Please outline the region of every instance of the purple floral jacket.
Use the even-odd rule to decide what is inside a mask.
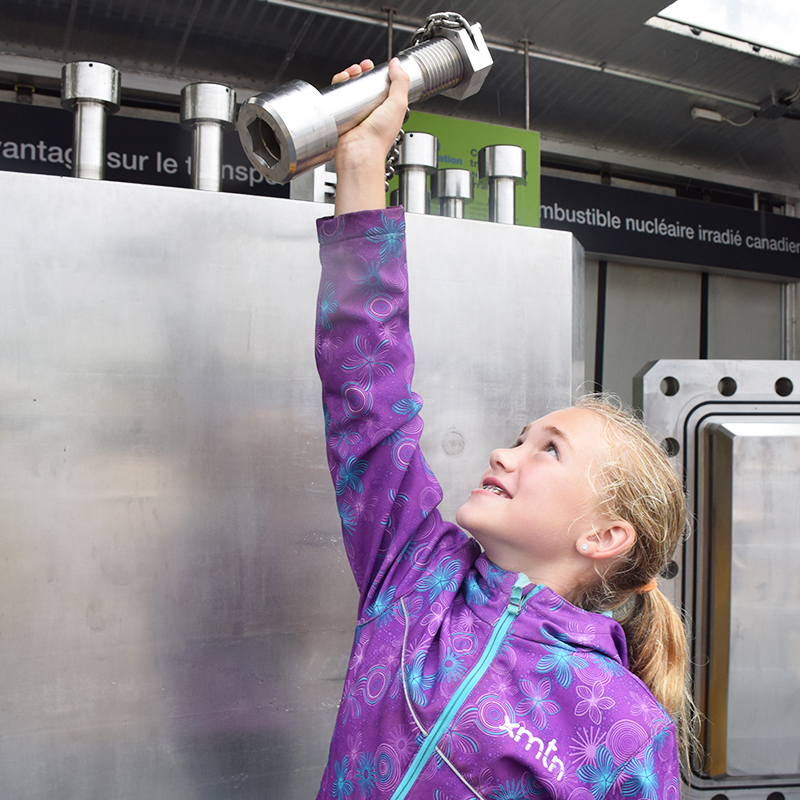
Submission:
[[[318,221],[322,268],[315,349],[322,383],[328,455],[347,553],[360,591],[356,633],[328,761],[318,798],[330,799],[520,800],[524,798],[680,800],[680,786],[674,724],[641,681],[627,669],[626,643],[621,627],[609,617],[578,609],[547,588],[494,566],[463,531],[439,517],[441,489],[419,450],[421,399],[412,391],[413,353],[409,332],[403,209],[393,208]]]

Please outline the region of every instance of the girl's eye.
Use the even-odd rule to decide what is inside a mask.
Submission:
[[[545,447],[545,451],[553,454],[557,458],[559,458],[559,454],[558,449],[555,443],[551,441],[547,443]]]

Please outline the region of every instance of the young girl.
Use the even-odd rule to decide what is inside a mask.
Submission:
[[[586,800],[609,798],[680,798],[677,732],[685,722],[685,645],[680,618],[654,584],[685,529],[682,488],[658,445],[626,414],[596,397],[528,424],[513,447],[492,451],[488,468],[456,516],[460,528],[442,520],[437,510],[442,494],[419,449],[421,400],[412,391],[413,354],[409,333],[403,209],[384,209],[384,161],[406,110],[408,79],[395,59],[390,63],[391,93],[367,120],[339,140],[336,216],[318,222],[322,267],[316,347],[323,392],[329,461],[348,555],[360,590],[356,634],[320,798],[420,798],[440,800],[547,798]],[[371,67],[369,61],[340,72],[335,81],[348,79]]]

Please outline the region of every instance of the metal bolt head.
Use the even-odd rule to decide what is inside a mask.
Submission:
[[[516,145],[491,145],[481,149],[478,154],[478,172],[480,180],[506,178],[513,179],[518,182],[524,182],[526,175],[526,154],[524,149]]]
[[[468,29],[440,27],[435,30],[435,35],[450,39],[457,47],[462,57],[464,69],[463,79],[453,88],[442,92],[442,95],[457,100],[462,100],[478,92],[482,86],[493,64],[493,59],[483,37],[480,23],[474,23]]]
[[[438,165],[438,152],[439,146],[438,139],[434,135],[422,132],[406,132],[402,142],[399,147],[399,153],[396,168],[399,172],[408,167],[423,169],[429,173],[435,171]]]
[[[93,102],[102,104],[108,113],[114,113],[119,110],[120,102],[121,73],[115,67],[97,62],[80,61],[65,64],[62,69],[61,102],[63,107],[71,111],[77,102]]]
[[[218,122],[226,129],[233,126],[235,115],[235,92],[229,87],[223,84],[198,82],[185,85],[181,92],[180,122],[183,127],[188,129],[198,122]]]
[[[433,197],[439,199],[454,199],[473,200],[474,174],[471,170],[452,168],[439,170],[431,177],[431,192]]]

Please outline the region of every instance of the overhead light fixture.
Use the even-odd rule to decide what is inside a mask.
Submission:
[[[691,116],[693,120],[698,120],[718,123],[723,120],[723,116],[719,112],[708,109],[697,107],[691,107]]]

